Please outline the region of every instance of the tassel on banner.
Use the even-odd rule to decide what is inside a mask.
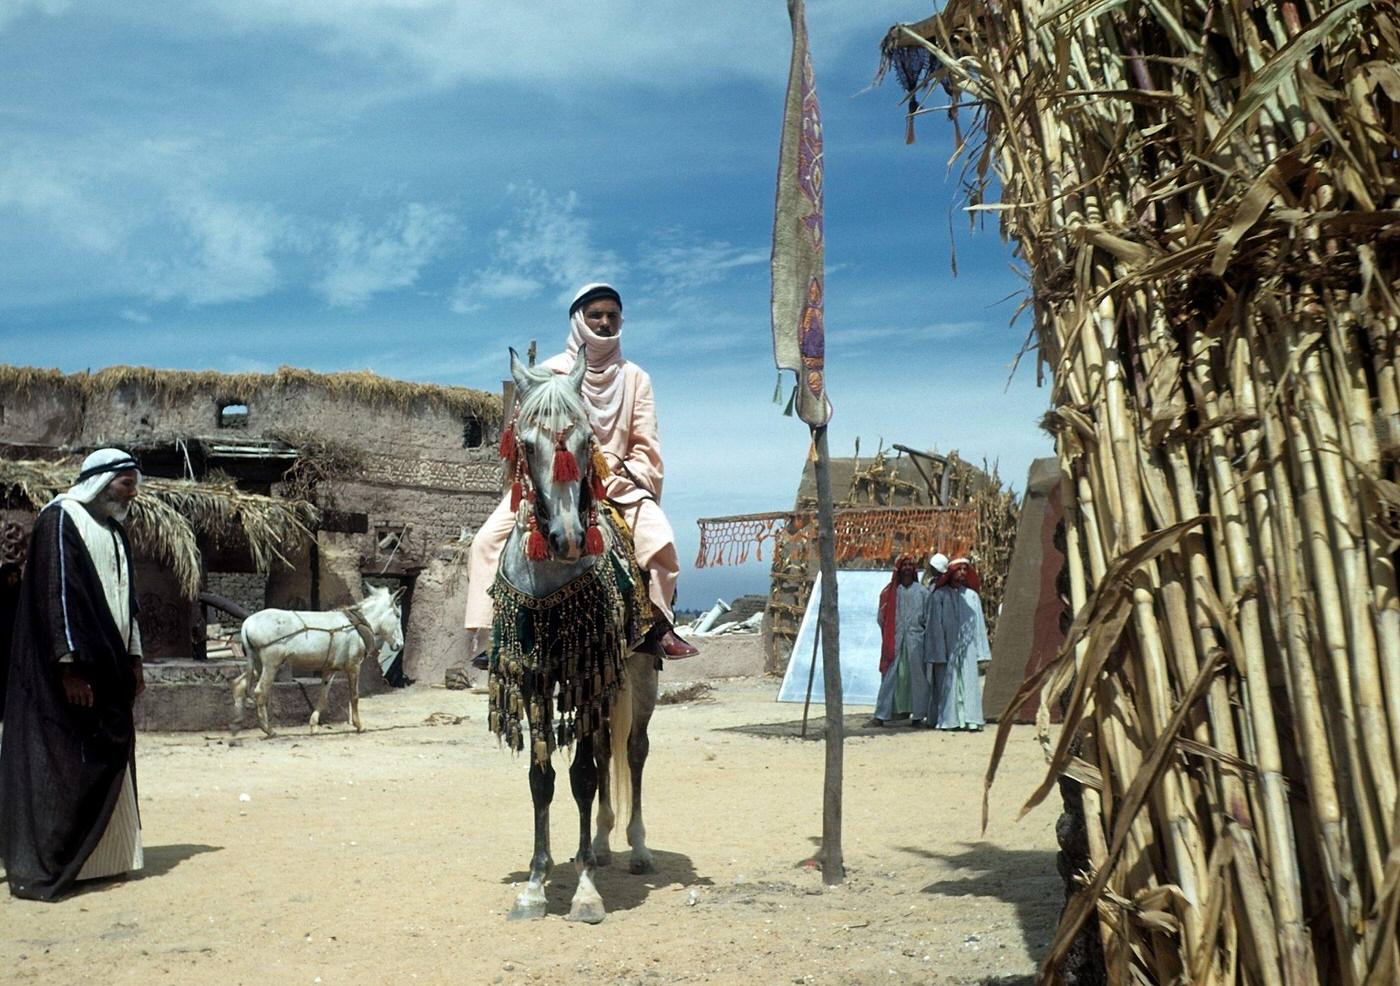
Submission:
[[[790,395],[783,413],[784,416],[790,417],[794,415],[795,406],[795,402],[797,394],[797,386],[795,385]]]
[[[782,376],[780,371],[775,382],[775,388],[772,401],[774,405],[782,405]]]

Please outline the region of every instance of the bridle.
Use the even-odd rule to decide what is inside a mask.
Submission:
[[[577,457],[565,445],[578,422],[573,422],[551,433],[554,452],[551,482],[558,485],[577,481],[588,495],[588,517],[585,536],[585,554],[601,555],[605,549],[598,523],[598,504],[607,498],[603,482],[611,473],[595,435],[589,434],[586,470],[581,470]],[[524,548],[527,559],[534,561],[549,560],[549,545],[541,530],[541,522],[547,520],[524,450],[516,435],[520,426],[518,405],[501,439],[500,454],[512,476],[510,506],[517,522],[526,532]],[[528,508],[521,511],[522,503]]]

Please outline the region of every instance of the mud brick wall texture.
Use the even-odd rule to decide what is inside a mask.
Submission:
[[[361,596],[361,579],[386,573],[415,591],[404,656],[408,673],[420,680],[441,680],[441,668],[466,652],[461,620],[466,574],[453,578],[442,561],[444,545],[478,529],[502,497],[502,471],[497,449],[501,425],[426,396],[400,404],[366,400],[314,381],[259,385],[245,377],[199,374],[197,386],[175,381],[176,374],[153,373],[146,384],[135,378],[114,389],[84,392],[69,377],[36,375],[22,386],[0,382],[0,404],[4,409],[0,456],[51,457],[111,445],[137,450],[168,448],[177,440],[192,444],[295,442],[302,435],[356,449],[364,463],[354,473],[323,483],[317,493],[319,505],[350,521],[355,530],[327,529],[317,534],[318,552],[309,544],[284,547],[290,566],[275,562],[267,573],[210,572],[205,587],[254,611],[268,606],[308,609],[316,595],[326,608],[350,603]],[[173,581],[152,559],[137,559],[142,624],[148,656],[189,658],[197,608],[179,596]],[[233,402],[247,407],[236,428],[220,424],[220,409]],[[7,518],[17,530],[29,518]]]

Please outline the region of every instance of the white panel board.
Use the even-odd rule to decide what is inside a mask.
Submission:
[[[843,689],[843,704],[874,706],[880,683],[879,665],[882,636],[877,621],[879,594],[890,581],[890,572],[837,570],[839,639]],[[798,632],[778,698],[782,702],[804,703],[812,661],[821,595],[821,576],[819,572]],[[823,664],[819,646],[812,688],[812,702],[824,702]]]

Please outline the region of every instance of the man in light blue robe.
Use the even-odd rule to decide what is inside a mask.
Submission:
[[[934,728],[946,730],[980,730],[984,724],[979,664],[990,660],[990,649],[980,598],[973,585],[980,583],[966,558],[949,562],[948,571],[927,599],[923,637],[926,659],[933,667],[933,697],[928,720]]]

